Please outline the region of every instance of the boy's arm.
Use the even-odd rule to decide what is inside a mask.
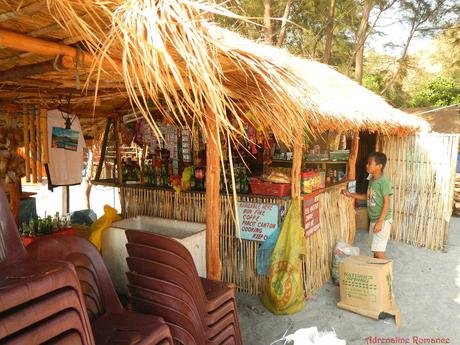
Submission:
[[[385,195],[384,198],[384,203],[381,214],[374,227],[374,233],[380,232],[382,230],[383,224],[384,221],[389,209],[390,205],[390,200],[391,196],[389,195]]]
[[[342,190],[342,194],[348,197],[350,197],[357,200],[367,200],[367,196],[366,194],[350,193],[350,192],[346,190]]]

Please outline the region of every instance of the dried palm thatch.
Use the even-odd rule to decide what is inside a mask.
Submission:
[[[328,129],[365,129],[386,133],[408,134],[426,127],[426,123],[394,109],[377,96],[326,65],[298,58],[278,49],[252,42],[208,22],[211,15],[234,15],[224,9],[203,1],[177,0],[47,0],[50,12],[61,25],[73,35],[81,37],[88,50],[97,56],[92,68],[92,73],[101,73],[104,60],[108,60],[123,78],[132,104],[141,110],[157,135],[161,136],[147,108],[151,99],[168,121],[185,126],[199,126],[206,128],[210,116],[215,117],[216,133],[226,132],[232,139],[244,133],[243,122],[249,120],[257,127],[270,128],[276,138],[289,146],[293,145],[296,131],[300,128],[316,133]],[[79,16],[82,12],[87,13],[84,20]],[[245,115],[249,109],[250,115]]]

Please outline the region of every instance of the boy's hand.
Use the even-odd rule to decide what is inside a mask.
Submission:
[[[348,190],[344,189],[342,191],[341,189],[341,194],[347,196],[347,197],[351,197],[352,196],[350,192]]]
[[[378,221],[375,225],[373,231],[375,233],[377,233],[381,231],[383,227],[383,223],[382,221]]]

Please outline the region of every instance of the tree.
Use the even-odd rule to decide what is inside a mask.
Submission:
[[[364,6],[360,24],[359,29],[357,35],[355,53],[355,80],[360,84],[362,83],[363,65],[364,49],[364,45],[367,34],[367,29],[369,17],[372,7],[372,0],[366,0]]]
[[[264,39],[265,43],[269,44],[273,44],[273,37],[272,16],[272,8],[273,0],[264,0]]]
[[[460,83],[456,83],[453,79],[449,78],[441,77],[437,77],[426,84],[414,97],[410,102],[410,105],[414,107],[422,107],[435,106],[437,107],[460,103]]]
[[[448,0],[401,0],[400,4],[400,8],[403,13],[403,20],[409,24],[410,29],[406,40],[403,46],[402,53],[398,61],[397,67],[391,78],[390,78],[380,93],[383,94],[396,82],[402,71],[407,65],[407,57],[410,44],[417,33],[421,33],[426,35],[431,34],[441,27],[445,27],[451,25],[452,16],[449,15],[452,10],[457,7],[456,3]]]
[[[287,22],[290,12],[291,7],[293,2],[293,0],[287,0],[282,20],[281,28],[278,37],[276,45],[277,47],[281,47],[284,41],[286,33],[287,26]]]
[[[327,64],[328,64],[330,59],[332,47],[333,34],[334,26],[334,21],[335,13],[336,1],[334,0],[330,0],[329,11],[329,12],[326,29],[326,38],[323,58],[323,62]]]

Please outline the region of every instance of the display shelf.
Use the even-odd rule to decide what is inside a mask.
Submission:
[[[329,161],[303,161],[303,164],[348,164],[348,161],[333,161],[327,160]]]

